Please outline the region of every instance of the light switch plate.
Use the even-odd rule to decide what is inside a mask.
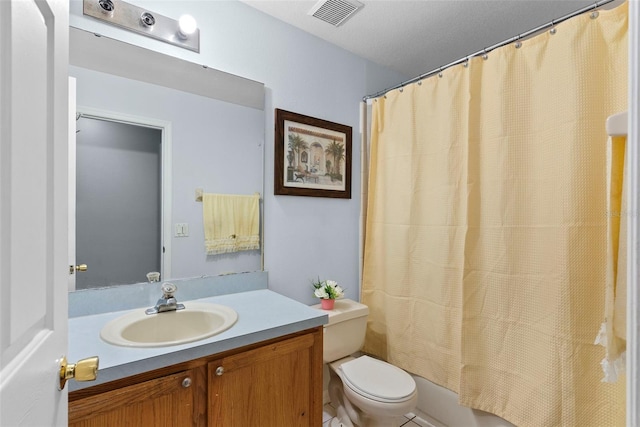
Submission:
[[[176,223],[174,229],[174,236],[177,237],[186,237],[190,234],[189,233],[188,223]]]

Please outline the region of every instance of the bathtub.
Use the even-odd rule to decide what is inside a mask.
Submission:
[[[482,411],[461,406],[457,403],[458,398],[457,394],[445,388],[435,384],[417,375],[412,375],[416,383],[418,394],[417,415],[436,427],[515,427],[514,425],[503,419],[495,415]]]
[[[422,377],[412,374],[416,384],[418,395],[418,401],[415,412],[417,416],[427,422],[419,425],[431,425],[435,427],[515,427],[514,425],[496,415],[462,406],[458,404],[458,395],[450,390],[435,384]],[[324,381],[323,388],[323,404],[330,403],[328,391],[329,373],[328,366],[323,364],[323,377]]]

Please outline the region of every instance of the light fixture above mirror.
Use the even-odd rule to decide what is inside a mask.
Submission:
[[[147,10],[120,0],[83,0],[83,14],[140,34],[177,46],[194,51],[199,52],[200,33],[194,18],[189,15],[183,15],[177,20]]]

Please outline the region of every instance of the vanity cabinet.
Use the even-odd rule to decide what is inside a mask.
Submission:
[[[275,427],[318,426],[322,424],[322,326],[297,333],[111,382],[75,391],[69,394],[69,426],[210,426],[241,427],[248,426]]]

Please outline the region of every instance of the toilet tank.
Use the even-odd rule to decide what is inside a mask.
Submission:
[[[364,342],[368,314],[369,310],[367,306],[352,300],[346,299],[340,299],[335,301],[334,309],[324,311],[328,316],[328,323],[324,327],[323,350],[323,358],[325,363],[332,362],[352,354],[360,350]],[[314,306],[314,308],[320,309],[320,305]]]

